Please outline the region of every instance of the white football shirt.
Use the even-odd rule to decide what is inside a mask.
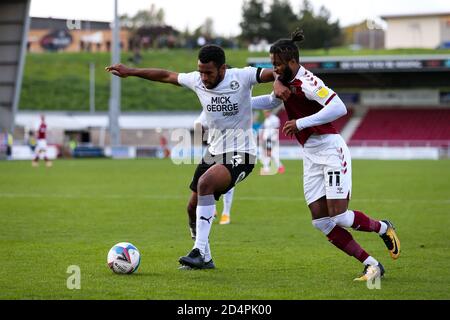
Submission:
[[[178,78],[179,84],[194,91],[198,97],[205,113],[208,132],[209,152],[214,155],[230,152],[241,152],[256,155],[256,146],[252,128],[252,117],[251,98],[252,88],[257,82],[257,75],[258,69],[253,67],[239,68],[227,69],[223,80],[214,89],[207,89],[203,84],[201,80],[200,73],[197,71],[189,73],[179,73]]]

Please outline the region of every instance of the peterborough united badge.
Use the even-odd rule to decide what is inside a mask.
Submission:
[[[236,81],[232,81],[230,84],[230,88],[233,90],[237,90],[240,86],[238,82]]]

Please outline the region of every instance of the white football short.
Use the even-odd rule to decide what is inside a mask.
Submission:
[[[304,193],[306,201],[308,205],[324,196],[328,199],[350,199],[352,183],[351,174],[351,158],[349,150],[343,138],[338,134],[327,134],[325,135],[313,135],[307,141],[304,147],[304,157],[303,161],[304,171]]]
[[[46,139],[38,139],[37,141],[37,145],[35,151],[36,152],[46,152],[47,146],[47,144]]]

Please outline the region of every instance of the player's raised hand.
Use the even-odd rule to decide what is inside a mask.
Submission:
[[[131,69],[124,65],[119,63],[120,64],[116,64],[106,67],[105,69],[106,71],[111,73],[114,75],[124,78],[128,77],[130,74]]]
[[[289,97],[291,94],[291,92],[289,88],[282,84],[282,82],[278,80],[276,80],[273,85],[274,93],[276,97],[284,101],[286,101]]]
[[[291,137],[300,131],[298,129],[296,124],[296,120],[294,119],[295,120],[290,120],[286,122],[284,126],[282,131],[286,136]]]

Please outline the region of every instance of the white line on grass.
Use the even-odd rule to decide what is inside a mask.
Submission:
[[[52,194],[20,193],[0,193],[0,198],[50,198],[73,199],[140,199],[163,200],[186,200],[190,195],[183,196],[179,195],[134,195],[112,194],[107,195],[71,194]],[[357,199],[352,199],[351,202],[373,202],[396,203],[400,202],[415,203],[427,203],[450,204],[450,199],[388,199],[372,198],[368,199],[362,198]],[[306,202],[302,197],[272,196],[239,196],[235,198],[240,201],[265,201],[269,200],[273,201],[296,202]]]

